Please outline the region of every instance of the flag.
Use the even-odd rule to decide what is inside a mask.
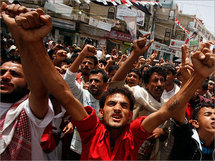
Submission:
[[[130,35],[131,33],[132,39],[133,41],[137,39],[136,37],[137,25],[136,27],[137,21],[137,16],[123,16],[124,21],[126,22],[127,26],[129,29]]]

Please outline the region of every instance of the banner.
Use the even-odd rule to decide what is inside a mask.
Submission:
[[[126,21],[127,26],[129,29],[129,31],[131,35],[133,41],[137,39],[136,36],[137,28],[136,23],[137,17],[135,16],[123,16],[125,23]]]
[[[181,46],[185,44],[185,41],[183,41],[171,39],[169,47],[173,49],[181,51]]]

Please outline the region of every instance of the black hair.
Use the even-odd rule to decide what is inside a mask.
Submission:
[[[64,62],[68,65],[72,63],[72,60],[68,58],[65,59],[61,62]]]
[[[108,62],[104,59],[101,59],[100,58],[99,63],[102,63],[105,67],[107,63]]]
[[[173,76],[174,75],[176,74],[176,69],[173,65],[169,64],[164,64],[163,67],[166,72],[171,71]]]
[[[137,74],[139,77],[140,80],[142,78],[140,70],[136,68],[133,68],[129,70],[131,71],[128,72],[128,74],[132,72]]]
[[[202,85],[202,90],[204,91],[208,90],[208,80],[205,80]]]
[[[181,86],[181,82],[177,79],[175,79],[172,81],[180,87]]]
[[[94,66],[97,66],[98,62],[98,60],[96,56],[88,56],[85,58],[93,59],[94,61]]]
[[[108,70],[108,73],[111,73],[111,71],[116,70],[120,69],[119,68],[119,66],[115,64],[115,65],[110,66]]]
[[[145,67],[150,68],[152,66],[148,64],[143,64],[145,65],[142,65],[140,69],[142,74],[143,70]]]
[[[214,104],[210,102],[202,102],[198,104],[197,104],[193,111],[192,118],[193,120],[197,120],[198,121],[199,112],[202,108],[206,107],[210,107],[214,109]]]
[[[163,76],[165,81],[166,81],[166,73],[161,66],[154,66],[149,68],[144,72],[143,77],[144,84],[148,84],[152,74],[155,72]]]
[[[13,62],[20,64],[21,64],[21,60],[20,55],[15,54],[17,55],[7,54],[7,56],[6,60],[2,63],[10,61]]]
[[[127,97],[129,99],[130,103],[130,111],[133,111],[135,100],[135,99],[131,91],[128,89],[124,87],[117,87],[113,88],[107,88],[109,89],[105,92],[103,94],[101,97],[100,102],[99,100],[100,108],[104,108],[104,106],[106,99],[109,95],[112,95],[116,93],[120,93]]]
[[[108,80],[108,76],[106,72],[102,69],[98,68],[94,69],[92,69],[89,74],[90,75],[92,74],[96,74],[101,73],[103,76],[103,80],[105,84]]]
[[[6,41],[8,42],[6,43],[9,43],[11,45],[15,45],[14,40],[10,39]]]

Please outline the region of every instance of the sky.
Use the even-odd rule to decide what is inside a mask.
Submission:
[[[186,14],[195,15],[196,15],[197,18],[201,19],[208,30],[214,35],[215,35],[215,0],[175,0],[175,1],[178,5],[179,6],[179,10],[182,10],[182,13]]]

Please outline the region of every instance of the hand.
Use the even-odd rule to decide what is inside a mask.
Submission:
[[[190,61],[189,55],[190,56],[189,50],[187,46],[188,45],[182,45],[181,49],[182,51],[182,61],[180,65],[180,71],[182,75],[184,82],[186,82],[191,76],[194,70],[193,67],[192,63]]]
[[[145,35],[140,39],[134,41],[134,53],[140,56],[146,52],[151,45],[153,41],[154,40],[150,40],[150,41],[146,46],[147,38],[150,34],[147,34]]]
[[[23,43],[20,41],[31,42],[35,42],[39,40],[41,40],[50,32],[52,28],[52,24],[51,17],[47,15],[44,15],[44,12],[40,9],[35,10],[37,11],[30,11],[25,8],[25,7],[18,5],[7,5],[7,4],[3,2],[1,6],[1,14],[4,21],[9,28],[14,38],[16,43]]]
[[[102,46],[102,51],[105,51],[106,47],[107,46]]]
[[[105,67],[103,63],[99,63],[98,66],[99,64],[99,68],[104,70],[105,68]]]
[[[153,138],[156,139],[158,138],[162,135],[164,135],[164,130],[161,128],[158,128],[154,129],[151,136],[146,139],[150,139]]]
[[[191,55],[191,59],[192,59],[193,66],[196,72],[203,77],[207,78],[213,71],[214,73],[215,56],[211,50],[209,48],[212,43],[211,42],[207,42],[200,45],[198,51]]]
[[[114,62],[115,61],[113,56],[111,55],[109,59],[107,61],[108,64],[113,64]]]
[[[64,127],[63,132],[64,134],[71,133],[74,131],[73,124],[70,122]]]
[[[94,46],[87,44],[83,49],[80,54],[84,54],[85,58],[87,56],[93,56],[97,54],[96,48]]]
[[[164,60],[162,56],[160,59],[160,64],[163,64],[164,62]]]
[[[158,55],[158,51],[156,49],[150,57],[151,61],[153,61]]]

